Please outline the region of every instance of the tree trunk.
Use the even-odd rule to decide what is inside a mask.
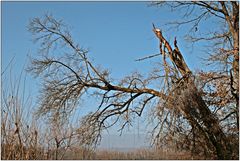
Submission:
[[[180,106],[180,107],[184,114],[190,122],[198,128],[209,142],[214,146],[218,159],[222,159],[223,160],[228,159],[232,159],[231,157],[232,151],[231,146],[220,126],[220,122],[219,121],[212,113],[209,109],[199,93],[193,82],[189,83],[189,81],[187,87],[182,93],[183,97],[182,102],[182,106]]]

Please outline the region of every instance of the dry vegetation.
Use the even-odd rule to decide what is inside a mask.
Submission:
[[[156,67],[146,77],[137,72],[127,76],[118,82],[113,80],[109,71],[96,66],[88,57],[88,51],[81,48],[79,44],[74,41],[68,29],[61,20],[57,20],[52,15],[47,15],[41,18],[35,18],[30,21],[28,28],[33,35],[40,48],[40,57],[32,59],[27,71],[40,78],[42,82],[37,109],[32,110],[31,99],[24,96],[24,91],[20,90],[21,77],[16,81],[10,80],[10,90],[3,83],[1,117],[1,159],[239,159],[239,36],[239,2],[192,2],[157,2],[152,4],[161,6],[166,4],[174,10],[182,7],[186,9],[185,17],[189,18],[188,21],[174,23],[178,26],[185,24],[192,25],[192,29],[198,27],[199,23],[211,17],[220,18],[219,23],[220,29],[202,38],[191,37],[192,42],[203,40],[213,43],[207,62],[211,64],[220,64],[215,71],[195,72],[191,70],[186,62],[175,38],[173,43],[169,42],[162,31],[153,24],[153,31],[159,43],[159,55],[162,59],[160,65]],[[111,127],[117,123],[121,123],[120,131],[133,122],[135,118],[142,115],[146,106],[151,107],[149,118],[150,122],[154,124],[151,134],[152,144],[156,150],[140,150],[126,153],[111,151],[96,151],[95,147],[99,142],[103,131]],[[96,110],[80,119],[78,123],[70,122],[75,109],[79,107],[79,101],[89,95],[101,101]],[[53,52],[59,45],[66,50],[60,57]],[[195,7],[200,7],[200,16],[192,17]],[[157,56],[154,55],[137,60],[140,61]],[[151,89],[153,84],[159,85]],[[38,122],[44,119],[44,123]],[[165,147],[171,147],[168,151]]]
[[[169,151],[153,150],[140,149],[140,150],[133,151],[131,152],[105,151],[100,151],[96,153],[96,157],[97,159],[106,160],[115,160],[119,159],[124,160],[173,160],[181,159],[183,160],[187,159],[191,159],[194,157],[188,152],[178,152],[170,150]],[[198,159],[201,157],[197,157],[194,159]],[[201,159],[203,159],[202,157]]]

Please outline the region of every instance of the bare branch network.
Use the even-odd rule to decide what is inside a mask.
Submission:
[[[153,31],[159,41],[159,54],[149,56],[136,60],[139,61],[157,56],[162,56],[162,66],[153,71],[148,78],[144,78],[141,74],[135,73],[122,79],[119,83],[114,82],[110,75],[109,71],[96,66],[89,60],[87,50],[80,48],[80,45],[74,42],[70,33],[62,21],[55,20],[51,15],[47,15],[41,19],[37,18],[33,19],[29,25],[29,31],[36,36],[35,41],[40,43],[41,47],[40,53],[42,57],[37,59],[32,59],[32,62],[28,69],[32,73],[43,78],[43,87],[41,93],[38,113],[39,117],[49,115],[52,121],[67,119],[72,112],[78,105],[79,101],[91,92],[100,100],[99,105],[96,111],[84,117],[77,132],[82,144],[91,145],[96,145],[101,137],[101,133],[103,130],[111,127],[117,123],[123,121],[119,130],[122,131],[126,125],[131,124],[134,120],[134,116],[141,116],[145,108],[150,104],[154,103],[153,108],[153,119],[158,121],[152,132],[153,143],[160,146],[173,140],[177,142],[181,139],[181,145],[192,144],[193,149],[197,149],[197,145],[206,149],[207,153],[213,153],[220,159],[228,159],[232,157],[233,151],[229,138],[221,124],[231,117],[231,121],[239,124],[238,117],[238,96],[239,78],[238,71],[239,49],[238,36],[239,30],[238,25],[238,3],[233,2],[229,3],[221,2],[197,2],[176,2],[170,3],[157,2],[157,5],[168,4],[174,9],[181,7],[199,7],[204,10],[199,16],[184,22],[176,23],[179,25],[194,23],[193,27],[196,28],[203,18],[210,15],[225,20],[229,27],[229,30],[221,35],[217,34],[212,37],[204,40],[220,39],[228,42],[228,50],[222,49],[218,54],[210,57],[209,61],[219,62],[222,63],[227,61],[226,66],[232,68],[225,73],[213,72],[198,73],[194,76],[192,71],[189,68],[178,46],[176,36],[172,46],[164,36],[161,30],[153,25]],[[233,107],[232,109],[219,120],[218,111],[226,107]],[[148,87],[154,82],[160,83],[160,89],[153,89]],[[63,54],[58,48],[59,45],[69,50]],[[53,56],[52,51],[59,52],[58,56]],[[187,142],[186,136],[191,137],[191,143]],[[192,15],[190,11],[186,16]],[[233,9],[228,9],[231,4]],[[212,106],[215,110],[211,110]]]

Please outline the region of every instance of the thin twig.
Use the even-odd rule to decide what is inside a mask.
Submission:
[[[134,60],[136,61],[140,61],[151,58],[161,55],[161,53],[157,53],[159,54],[156,54],[148,56]]]

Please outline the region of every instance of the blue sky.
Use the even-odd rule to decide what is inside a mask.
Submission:
[[[3,64],[3,68],[15,54],[16,54],[17,64],[25,64],[27,54],[35,55],[38,47],[37,45],[32,43],[31,40],[32,36],[27,30],[27,26],[31,18],[43,16],[46,13],[52,13],[56,18],[63,19],[65,23],[70,26],[75,41],[80,43],[81,46],[90,49],[90,57],[94,59],[95,64],[101,64],[112,71],[113,75],[120,78],[131,71],[140,69],[144,71],[150,68],[150,61],[140,62],[134,62],[135,59],[148,55],[154,54],[158,52],[158,43],[152,31],[152,22],[165,29],[164,23],[177,19],[177,13],[172,13],[163,8],[148,7],[149,2],[2,2],[2,30]],[[178,36],[180,49],[186,52],[188,49],[184,41],[179,41],[187,31],[184,27],[182,30],[177,32],[169,32],[163,33],[172,40],[174,36]],[[185,58],[189,65],[194,69],[199,67],[199,64],[191,63],[194,58],[193,54],[188,52],[184,53]]]
[[[178,39],[178,45],[183,54],[189,66],[192,70],[199,69],[203,69],[202,64],[199,60],[199,57],[204,57],[203,53],[199,52],[197,47],[192,49],[188,43],[182,39],[188,31],[188,27],[184,27],[178,30],[167,31],[166,23],[180,18],[178,12],[172,13],[169,9],[165,8],[149,7],[150,2],[2,2],[2,70],[4,70],[9,62],[14,57],[13,71],[17,76],[25,64],[28,65],[28,54],[33,57],[38,55],[37,50],[39,46],[31,41],[33,36],[27,30],[27,26],[31,18],[40,17],[47,13],[51,13],[55,17],[62,20],[70,26],[74,40],[79,43],[81,47],[90,49],[89,57],[93,59],[95,65],[99,65],[110,70],[114,79],[118,80],[130,73],[137,70],[143,73],[146,73],[151,70],[153,65],[160,58],[155,58],[141,62],[137,62],[133,60],[149,55],[159,53],[158,42],[152,31],[152,23],[154,22],[156,26],[161,27],[165,36],[172,41],[176,35]],[[39,82],[38,80],[28,76],[26,89],[31,93],[33,100],[36,100]],[[5,81],[2,86],[7,85]]]

